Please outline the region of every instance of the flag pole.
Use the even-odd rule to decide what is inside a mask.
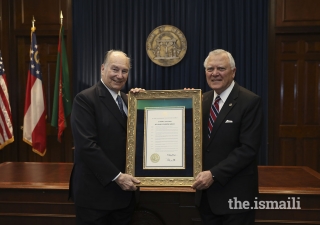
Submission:
[[[30,38],[32,44],[32,33],[35,32],[36,28],[34,25],[36,20],[35,19],[33,14],[33,17],[31,21],[32,23],[31,31]],[[30,45],[30,53],[29,53],[31,57],[31,48],[32,48]]]
[[[61,39],[61,35],[63,24],[63,16],[62,11],[61,9],[60,16],[60,26],[59,39],[59,43]]]
[[[31,32],[30,37],[31,43],[32,41],[32,33],[35,32],[36,28],[34,25],[36,20],[35,19],[33,14],[33,17],[31,21],[32,23]],[[30,47],[30,52],[31,50],[31,45]],[[31,51],[30,54],[31,56]]]

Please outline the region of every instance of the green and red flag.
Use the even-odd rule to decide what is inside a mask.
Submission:
[[[59,36],[58,52],[57,57],[56,73],[55,82],[54,94],[53,107],[51,125],[58,129],[58,141],[61,142],[61,137],[65,128],[67,127],[66,119],[69,114],[70,116],[72,104],[70,95],[69,82],[69,72],[68,67],[67,56],[64,39],[64,29],[62,24],[61,26]]]

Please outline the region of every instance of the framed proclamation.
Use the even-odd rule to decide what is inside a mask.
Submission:
[[[159,90],[141,91],[137,93],[130,92],[128,98],[127,144],[126,161],[126,173],[131,174],[142,182],[137,186],[192,186],[194,179],[202,170],[202,94],[200,89],[192,89],[190,90]]]

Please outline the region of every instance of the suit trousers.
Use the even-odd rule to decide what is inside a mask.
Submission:
[[[79,206],[76,206],[76,224],[79,225],[129,225],[131,224],[131,220],[133,216],[136,202],[135,200],[135,196],[133,193],[132,199],[128,206],[126,208],[111,210],[102,210],[87,208]]]
[[[203,191],[202,194],[200,206],[199,205],[198,209],[200,213],[203,224],[204,225],[254,225],[255,219],[255,212],[256,211],[252,210],[246,212],[231,214],[217,215],[213,213],[210,207],[207,196],[206,191]]]

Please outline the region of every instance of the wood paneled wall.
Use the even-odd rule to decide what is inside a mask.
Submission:
[[[269,38],[270,42],[271,50],[269,54],[269,122],[269,165],[302,165],[311,167],[315,170],[320,171],[320,15],[317,9],[317,2],[310,0],[279,0],[275,1],[271,1],[270,14],[270,34]]]
[[[52,109],[53,91],[58,39],[60,24],[59,14],[62,9],[64,17],[65,37],[68,56],[70,76],[72,82],[72,0],[66,0],[0,0],[0,46],[7,74],[10,99],[12,111],[15,141],[0,151],[0,162],[9,161],[26,161],[69,162],[73,161],[72,138],[69,120],[68,127],[65,132],[62,143],[57,142],[57,130],[50,125]],[[320,68],[320,15],[318,11],[317,1],[309,0],[271,0],[270,4],[269,41],[269,104],[268,115],[269,119],[268,134],[269,165],[304,165],[320,171]],[[23,112],[29,55],[31,19],[34,15],[37,39],[40,48],[39,52],[47,101],[48,114],[47,121],[47,153],[43,158],[32,152],[31,147],[22,141]]]
[[[1,49],[7,76],[9,94],[12,113],[14,136],[15,141],[0,151],[0,162],[9,161],[73,162],[72,138],[69,120],[68,117],[68,126],[64,133],[62,143],[57,141],[57,130],[50,125],[51,119],[53,100],[56,63],[60,24],[60,13],[62,10],[63,16],[63,23],[65,30],[65,39],[67,51],[70,76],[70,80],[72,81],[72,9],[71,0],[49,0],[45,1],[33,0],[0,0],[1,31],[0,48]],[[29,53],[31,38],[30,36],[33,17],[35,20],[36,34],[45,94],[46,98],[47,116],[47,151],[46,156],[42,157],[34,153],[29,145],[22,141],[22,132],[27,75],[30,60]],[[72,82],[69,90],[72,92]]]

